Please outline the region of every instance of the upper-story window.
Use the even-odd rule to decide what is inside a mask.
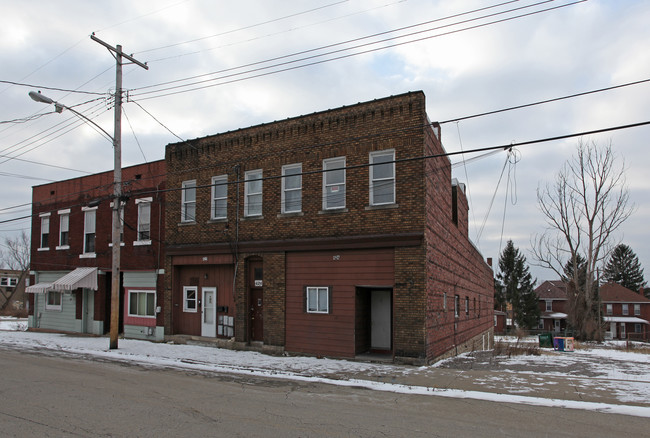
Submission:
[[[395,203],[395,162],[394,164],[395,153],[392,149],[385,151],[379,151],[370,153],[370,168],[369,172],[370,180],[370,205],[386,205]]]
[[[82,209],[84,212],[84,241],[83,254],[95,254],[96,226],[96,215],[97,207],[85,207]]]
[[[252,170],[245,173],[245,198],[244,213],[246,217],[255,216],[262,216],[262,203],[263,199],[262,197],[263,183],[262,179],[263,173],[261,169],[256,170]]]
[[[301,212],[302,208],[302,163],[294,164],[282,166],[282,184],[281,209],[282,213],[296,213]]]
[[[18,277],[1,277],[0,280],[0,286],[3,287],[9,287],[13,288],[17,286],[18,281]]]
[[[323,161],[323,210],[342,209],[346,207],[346,170],[345,172],[346,161],[345,157],[336,157],[338,158],[327,159]]]
[[[552,301],[550,300],[548,300],[544,303],[546,303],[546,311],[548,312],[552,311]]]
[[[142,242],[151,242],[151,205],[153,200],[150,196],[149,198],[136,199],[136,203],[138,211],[137,236],[137,241]]]
[[[196,183],[195,179],[190,181],[184,181],[182,184],[182,201],[181,222],[194,222],[196,218]]]
[[[226,174],[221,176],[216,176],[212,178],[212,191],[211,214],[211,219],[227,219],[227,206],[228,186],[227,184],[228,178]]]
[[[635,316],[639,316],[640,314],[640,304],[634,304],[634,314]]]
[[[57,246],[57,249],[65,249],[69,248],[69,224],[70,209],[64,210],[59,210],[59,246]]]
[[[627,304],[622,304],[622,315],[629,315],[629,305]]]
[[[49,249],[49,239],[50,217],[50,213],[40,215],[41,222],[40,249]]]
[[[606,304],[606,314],[608,315],[612,315],[613,311],[613,305],[611,304]]]

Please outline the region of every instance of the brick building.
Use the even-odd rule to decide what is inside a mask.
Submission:
[[[30,296],[29,327],[59,331],[103,334],[109,332],[112,258],[112,227],[113,171],[32,187],[31,285],[26,289]],[[164,218],[162,211],[164,204],[165,162],[160,161],[124,168],[122,172],[123,190],[120,305],[120,331],[127,337],[162,340],[164,336],[162,313],[163,256],[161,243],[164,230]]]
[[[605,325],[605,336],[609,339],[624,339],[643,340],[647,341],[650,337],[650,300],[643,295],[642,290],[640,294],[615,283],[605,283],[599,289],[603,318]]]
[[[441,145],[439,125],[430,123],[425,112],[425,94],[414,92],[173,144],[166,146],[167,181],[164,320],[166,333],[229,338],[264,349],[351,358],[368,353],[385,354],[397,361],[424,363],[458,352],[490,346],[493,327],[493,273],[468,238],[468,207],[463,185],[451,179],[451,165]]]
[[[567,330],[567,325],[568,303],[567,299],[566,284],[561,280],[548,281],[547,279],[534,290],[538,297],[538,301],[540,312],[540,317],[538,329],[550,332],[558,333]]]

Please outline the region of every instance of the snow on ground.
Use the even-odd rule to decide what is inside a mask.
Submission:
[[[27,319],[21,319],[13,317],[4,316],[0,316],[0,330],[21,331],[25,331],[28,327],[28,323]]]
[[[108,337],[93,337],[24,331],[21,321],[2,319],[0,325],[0,347],[58,355],[70,355],[131,363],[146,367],[166,368],[267,377],[358,387],[407,394],[435,395],[439,396],[590,410],[650,417],[650,407],[563,400],[520,395],[530,392],[535,386],[554,385],[551,370],[557,370],[558,375],[577,377],[586,391],[605,388],[616,394],[619,401],[646,403],[650,400],[650,355],[600,348],[591,348],[570,353],[547,351],[539,356],[498,357],[498,372],[508,374],[507,393],[486,392],[469,390],[435,388],[433,379],[420,386],[400,383],[400,375],[405,381],[414,376],[431,376],[448,361],[425,367],[416,367],[297,356],[271,356],[255,352],[230,350],[204,346],[167,343],[156,343],[131,339],[119,339],[119,349],[110,350]],[[496,384],[497,374],[487,373],[479,387],[487,389]],[[393,383],[376,381],[375,376],[394,376]],[[471,355],[461,355],[460,360],[470,358]],[[538,376],[536,369],[545,369]],[[491,356],[488,352],[484,352],[485,357]]]

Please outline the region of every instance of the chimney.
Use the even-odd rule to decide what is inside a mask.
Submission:
[[[488,257],[487,259],[487,263],[492,269],[493,264],[493,260],[492,257]]]

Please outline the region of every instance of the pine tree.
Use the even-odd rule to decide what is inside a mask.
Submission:
[[[643,271],[640,264],[637,256],[630,247],[624,244],[620,244],[614,248],[610,257],[605,266],[603,276],[606,281],[617,283],[633,291],[638,292],[640,288],[645,286]]]
[[[503,294],[505,301],[512,305],[513,313],[513,320],[517,326],[524,328],[532,328],[536,326],[540,315],[540,311],[538,305],[538,300],[533,288],[534,281],[529,271],[525,258],[514,245],[510,239],[501,254],[499,261],[499,272],[497,275],[497,280],[498,288]]]

